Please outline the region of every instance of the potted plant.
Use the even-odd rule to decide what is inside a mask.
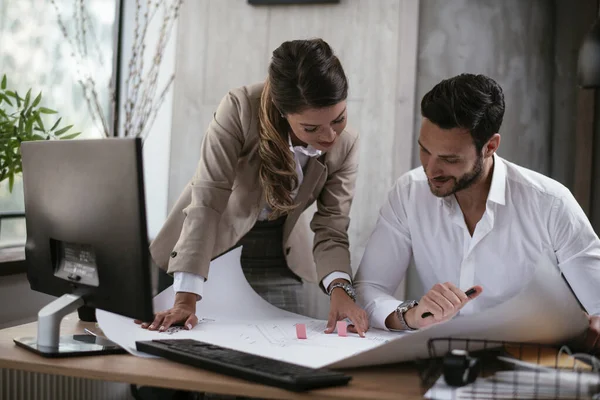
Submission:
[[[60,126],[62,118],[55,118],[50,128],[47,115],[58,114],[54,110],[41,106],[42,98],[41,92],[33,99],[30,88],[24,97],[20,96],[17,91],[9,88],[6,75],[4,75],[0,83],[0,183],[7,179],[9,189],[12,193],[15,175],[22,172],[20,144],[25,141],[69,139],[77,137],[81,132],[67,134],[74,125]]]

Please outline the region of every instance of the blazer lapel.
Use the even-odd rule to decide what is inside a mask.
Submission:
[[[285,244],[293,227],[301,214],[304,210],[304,207],[320,178],[326,168],[324,164],[320,161],[320,157],[312,157],[308,161],[304,175],[303,181],[298,191],[295,201],[296,207],[288,216],[284,225],[283,238]]]

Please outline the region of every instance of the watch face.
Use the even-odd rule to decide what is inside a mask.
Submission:
[[[412,308],[416,305],[416,301],[412,300],[408,301],[406,301],[400,304],[399,308],[403,310],[404,311],[406,311]]]

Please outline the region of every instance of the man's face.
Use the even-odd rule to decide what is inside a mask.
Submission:
[[[465,129],[459,128],[444,130],[427,119],[423,118],[419,139],[420,155],[420,160],[428,179],[428,183],[432,193],[438,197],[446,197],[469,187],[479,179],[483,171],[483,156],[476,149],[471,136]]]

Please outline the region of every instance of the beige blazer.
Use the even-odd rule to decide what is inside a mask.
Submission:
[[[153,260],[170,274],[178,271],[194,273],[207,278],[210,260],[230,249],[254,226],[260,212],[266,205],[259,177],[260,158],[258,152],[258,118],[263,83],[231,90],[221,102],[203,139],[199,164],[192,180],[185,188],[150,248]],[[319,282],[332,271],[351,273],[348,235],[349,215],[358,168],[358,134],[348,129],[342,132],[333,148],[318,158],[310,158],[305,168],[305,175],[295,200],[298,207],[287,216],[284,228],[284,250],[289,268],[300,277],[311,282]],[[314,240],[311,246],[308,219],[302,212],[316,200],[317,210],[309,224],[314,233]]]

